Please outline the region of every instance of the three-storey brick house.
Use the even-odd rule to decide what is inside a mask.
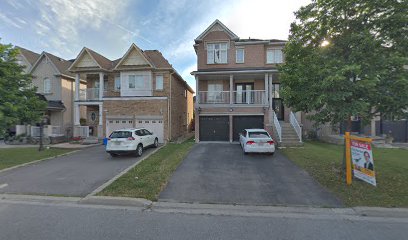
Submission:
[[[242,130],[246,128],[262,128],[268,130],[281,142],[297,144],[301,143],[300,127],[297,121],[302,116],[292,113],[284,104],[279,92],[279,78],[278,65],[284,62],[283,49],[286,41],[273,39],[268,40],[252,39],[241,39],[217,19],[201,34],[196,38],[194,47],[197,57],[197,70],[191,73],[195,76],[197,94],[195,108],[196,119],[195,123],[196,141],[237,141]]]

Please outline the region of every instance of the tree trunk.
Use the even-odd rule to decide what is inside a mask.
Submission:
[[[349,116],[347,122],[346,132],[351,132],[352,128],[352,123],[351,116]]]

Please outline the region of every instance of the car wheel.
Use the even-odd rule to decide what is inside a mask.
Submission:
[[[136,154],[137,156],[141,156],[143,153],[143,148],[142,144],[139,144],[136,149]]]
[[[273,156],[274,154],[274,152],[269,153],[270,156]]]
[[[111,157],[117,157],[118,155],[114,153],[110,153]]]
[[[154,147],[157,148],[159,144],[158,143],[158,138],[155,138],[154,143]]]

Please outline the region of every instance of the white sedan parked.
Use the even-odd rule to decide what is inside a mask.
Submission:
[[[106,147],[106,152],[113,156],[113,157],[124,153],[134,153],[138,156],[142,155],[144,149],[151,146],[158,147],[158,139],[156,135],[146,129],[142,128],[136,129],[123,129],[112,132],[108,139]]]
[[[244,152],[244,154],[246,154],[250,152],[259,153],[268,153],[272,155],[274,154],[275,150],[275,145],[273,140],[269,133],[263,129],[244,129],[240,134],[240,139],[239,137],[240,144]]]

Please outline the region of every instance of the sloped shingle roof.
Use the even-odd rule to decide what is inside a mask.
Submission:
[[[17,50],[18,48],[20,52],[27,60],[32,66],[35,63],[40,55],[40,54],[34,52],[24,48],[17,46],[16,45]]]
[[[43,53],[53,62],[60,74],[68,75],[69,76],[74,77],[74,74],[68,71],[68,69],[72,63],[72,62],[69,61],[56,56],[50,53],[46,52]]]

